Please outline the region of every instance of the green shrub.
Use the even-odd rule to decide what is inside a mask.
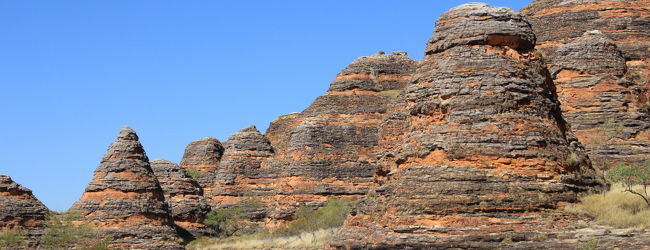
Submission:
[[[608,176],[612,182],[617,182],[622,184],[624,188],[624,192],[627,192],[635,195],[643,199],[648,207],[650,205],[650,198],[648,194],[647,188],[650,183],[650,161],[648,161],[644,164],[625,164],[619,165],[613,169],[608,172]],[[635,190],[634,187],[636,185],[641,185],[643,189],[639,190]]]
[[[231,236],[235,234],[246,226],[248,220],[247,215],[252,212],[257,211],[262,205],[261,200],[251,192],[245,192],[240,202],[230,207],[215,209],[208,213],[204,222],[208,226],[216,232],[218,236],[223,237]]]
[[[216,231],[217,235],[222,236],[229,236],[233,234],[237,231],[238,222],[243,219],[242,212],[241,208],[237,207],[233,207],[229,208],[225,208],[215,209],[209,212],[204,220],[204,224],[209,227]]]
[[[186,172],[192,179],[197,179],[201,177],[202,175],[202,173],[198,170],[194,168],[188,168],[187,167]]]
[[[76,246],[81,246],[81,249],[108,249],[108,243],[112,240],[99,238],[95,230],[88,226],[78,225],[73,222],[83,220],[81,214],[77,212],[56,213],[52,212],[49,216],[45,226],[45,233],[42,237],[40,246],[46,249],[67,249]]]
[[[23,236],[24,237],[25,236],[25,232],[20,230],[9,230],[7,231],[0,231],[0,246],[11,247],[20,247],[24,246]]]
[[[353,203],[345,199],[331,198],[324,207],[319,208],[315,210],[308,207],[302,207],[298,209],[295,215],[295,219],[284,228],[279,229],[276,233],[287,235],[298,235],[305,232],[311,232],[323,229],[335,228],[342,226],[345,220],[352,210]]]

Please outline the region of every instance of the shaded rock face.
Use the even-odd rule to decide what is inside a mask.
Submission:
[[[516,241],[533,242],[553,229],[570,223],[560,211],[566,203],[577,202],[578,194],[602,186],[582,148],[561,116],[560,105],[547,69],[539,56],[532,52],[534,36],[526,19],[512,10],[476,3],[456,7],[440,17],[436,25],[436,31],[429,43],[426,55],[413,76],[412,83],[405,89],[381,126],[378,152],[382,169],[378,173],[378,180],[384,184],[360,202],[355,215],[347,220],[333,244],[337,247],[362,248],[451,248],[497,248],[505,237],[515,237]],[[492,32],[508,39],[464,39],[476,35],[474,28],[478,29],[488,26],[487,38]],[[450,28],[456,26],[468,26],[464,29]]]
[[[0,175],[0,231],[17,229],[20,230],[26,230],[27,235],[24,240],[28,246],[34,246],[38,241],[38,237],[42,232],[42,227],[49,211],[47,207],[38,200],[32,193],[32,191],[15,182],[8,175]]]
[[[208,137],[197,141],[191,142],[186,148],[180,164],[187,172],[194,172],[198,171],[198,176],[197,181],[203,189],[205,193],[210,193],[213,184],[216,177],[216,172],[218,171],[220,162],[224,152],[224,148],[220,141],[212,137]]]
[[[72,206],[71,210],[81,212],[87,222],[98,229],[101,236],[113,238],[110,246],[120,248],[157,249],[170,248],[175,249],[180,247],[179,242],[168,207],[165,200],[163,191],[152,170],[149,161],[136,133],[131,128],[125,127],[120,132],[116,141],[111,144],[95,172],[92,180],[79,200]]]
[[[210,206],[204,197],[202,189],[195,180],[188,176],[184,169],[177,164],[163,159],[156,159],[151,162],[151,167],[164,193],[165,199],[171,211],[171,214],[175,224],[190,232],[195,236],[206,235],[208,231],[203,223],[206,215],[210,210]]]
[[[650,106],[648,90],[650,82],[650,0],[614,1],[583,1],[536,0],[521,11],[528,16],[538,37],[537,48],[546,61],[555,81],[564,116],[572,126],[574,132],[585,145],[596,165],[605,166],[623,162],[638,162],[646,160],[650,155]]]

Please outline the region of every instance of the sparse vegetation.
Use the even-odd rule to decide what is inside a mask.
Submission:
[[[322,229],[315,232],[309,232],[298,235],[290,236],[275,236],[271,234],[265,233],[232,237],[220,239],[218,238],[200,238],[190,243],[187,247],[189,249],[271,249],[304,249],[325,248],[330,239],[332,238],[336,231],[336,229]]]
[[[79,247],[82,249],[108,249],[108,245],[110,239],[100,239],[93,228],[87,226],[75,224],[75,221],[81,220],[82,216],[78,212],[55,213],[54,212],[50,214],[45,226],[45,233],[42,237],[40,246],[46,249],[67,249],[74,246]]]
[[[581,204],[574,207],[569,207],[566,209],[570,212],[587,215],[595,219],[596,223],[621,228],[639,227],[644,228],[650,227],[650,209],[643,200],[639,199],[630,193],[624,192],[620,185],[617,185],[604,195],[600,194],[592,194],[581,198]]]
[[[188,248],[193,249],[209,248],[218,249],[249,249],[272,248],[314,248],[323,247],[334,234],[336,228],[341,226],[352,209],[353,203],[345,199],[331,198],[324,207],[314,209],[310,207],[302,207],[298,209],[292,222],[285,226],[281,227],[274,231],[262,231],[254,234],[244,235],[232,234],[227,238],[228,234],[221,234],[222,238],[201,238],[189,243]],[[238,226],[243,219],[241,206],[238,211],[234,208],[212,213],[208,217],[217,222],[212,224],[227,230],[230,226]],[[255,199],[250,199],[251,200],[239,204],[255,205]]]
[[[613,132],[617,134],[621,132],[624,128],[625,127],[621,124],[617,123],[615,119],[613,118],[611,118],[609,119],[599,127],[600,130],[608,132]]]
[[[20,247],[24,246],[24,243],[23,238],[25,234],[25,232],[20,230],[10,230],[6,231],[0,231],[0,246],[12,248],[13,247]]]
[[[397,97],[401,92],[401,90],[397,89],[398,90],[386,90],[379,92],[379,95],[381,96],[392,97],[390,98]]]
[[[591,238],[584,241],[579,242],[578,247],[579,250],[593,250],[598,249],[598,240],[594,238]]]
[[[226,237],[236,235],[241,230],[245,223],[244,223],[247,219],[245,215],[248,212],[256,210],[260,208],[262,204],[258,197],[248,191],[242,196],[244,197],[241,202],[230,207],[215,209],[208,213],[204,222],[208,226],[212,228],[220,237]]]
[[[223,208],[215,209],[209,212],[206,217],[204,221],[205,225],[212,228],[216,232],[218,236],[225,237],[233,235],[238,229],[238,222],[243,219],[242,212],[241,208],[237,207],[233,207],[229,208]]]
[[[645,202],[648,207],[650,207],[650,195],[649,197],[647,189],[650,184],[650,161],[648,161],[644,164],[626,164],[620,165],[613,169],[608,172],[608,176],[613,182],[617,182],[623,185],[624,191],[625,192],[633,194],[641,198]],[[634,189],[635,185],[642,186],[639,190]]]
[[[202,173],[198,170],[194,168],[188,168],[187,167],[186,172],[192,179],[197,179],[201,177],[202,175]]]
[[[351,211],[353,206],[352,202],[345,199],[331,198],[324,207],[319,208],[315,210],[308,207],[302,207],[297,210],[294,220],[284,228],[280,229],[275,233],[285,235],[298,235],[305,232],[313,232],[321,229],[336,228],[341,226]]]
[[[570,152],[567,156],[566,162],[568,166],[572,168],[576,168],[580,166],[582,162],[582,160],[578,154],[574,152]]]

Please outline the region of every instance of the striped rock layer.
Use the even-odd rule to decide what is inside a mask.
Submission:
[[[71,210],[80,212],[85,217],[85,222],[98,229],[101,236],[112,239],[110,246],[117,248],[157,249],[175,249],[180,248],[180,239],[177,235],[169,209],[165,200],[164,193],[152,170],[147,156],[134,131],[128,127],[123,127],[117,137],[117,140],[110,145],[100,164],[96,169],[92,180],[79,200],[72,206]]]
[[[156,159],[151,162],[151,167],[162,189],[173,219],[175,224],[188,231],[195,237],[208,234],[209,231],[203,223],[206,215],[210,210],[210,207],[204,196],[203,190],[194,179],[187,174],[184,169],[177,164],[163,159]]]
[[[619,163],[644,161],[650,157],[650,102],[648,90],[650,86],[650,0],[640,0],[617,1],[611,0],[600,1],[591,0],[536,0],[521,11],[527,16],[538,38],[537,49],[546,61],[554,80],[564,116],[571,125],[573,130],[583,143],[597,166],[606,168]]]
[[[409,86],[404,91],[381,124],[379,149],[384,184],[361,201],[354,216],[350,217],[333,242],[334,247],[351,248],[499,248],[505,239],[515,239],[512,247],[541,246],[540,239],[571,223],[562,211],[564,205],[577,202],[579,193],[603,187],[582,147],[562,117],[558,100],[545,64],[533,50],[535,39],[531,26],[522,15],[507,8],[498,8],[480,3],[471,3],[454,8],[441,16],[436,25],[436,31],[428,43],[425,57],[418,67]]]
[[[194,141],[188,144],[186,148],[180,164],[181,167],[185,169],[188,173],[196,175],[198,184],[202,187],[205,193],[209,193],[216,178],[216,174],[219,169],[219,164],[224,152],[224,147],[218,139],[209,137]]]
[[[34,196],[30,190],[13,181],[8,175],[0,175],[0,232],[7,230],[23,230],[27,232],[23,239],[27,246],[34,247],[38,242],[38,238],[42,233],[43,226],[46,218],[50,210]]]

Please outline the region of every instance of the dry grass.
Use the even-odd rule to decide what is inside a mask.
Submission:
[[[629,228],[633,227],[642,228],[650,228],[650,208],[639,196],[632,194],[623,192],[624,189],[619,184],[615,184],[606,194],[593,194],[586,196],[581,199],[581,204],[575,207],[569,207],[567,211],[585,214],[595,219],[596,223],[621,228]]]
[[[386,90],[379,92],[380,97],[381,96],[384,96],[393,98],[398,96],[401,92],[401,90]]]
[[[313,232],[307,233],[303,233],[297,236],[276,237],[266,234],[262,234],[230,237],[221,239],[211,238],[204,238],[194,241],[188,245],[188,249],[320,249],[326,247],[328,243],[335,233],[336,229],[323,229]]]

